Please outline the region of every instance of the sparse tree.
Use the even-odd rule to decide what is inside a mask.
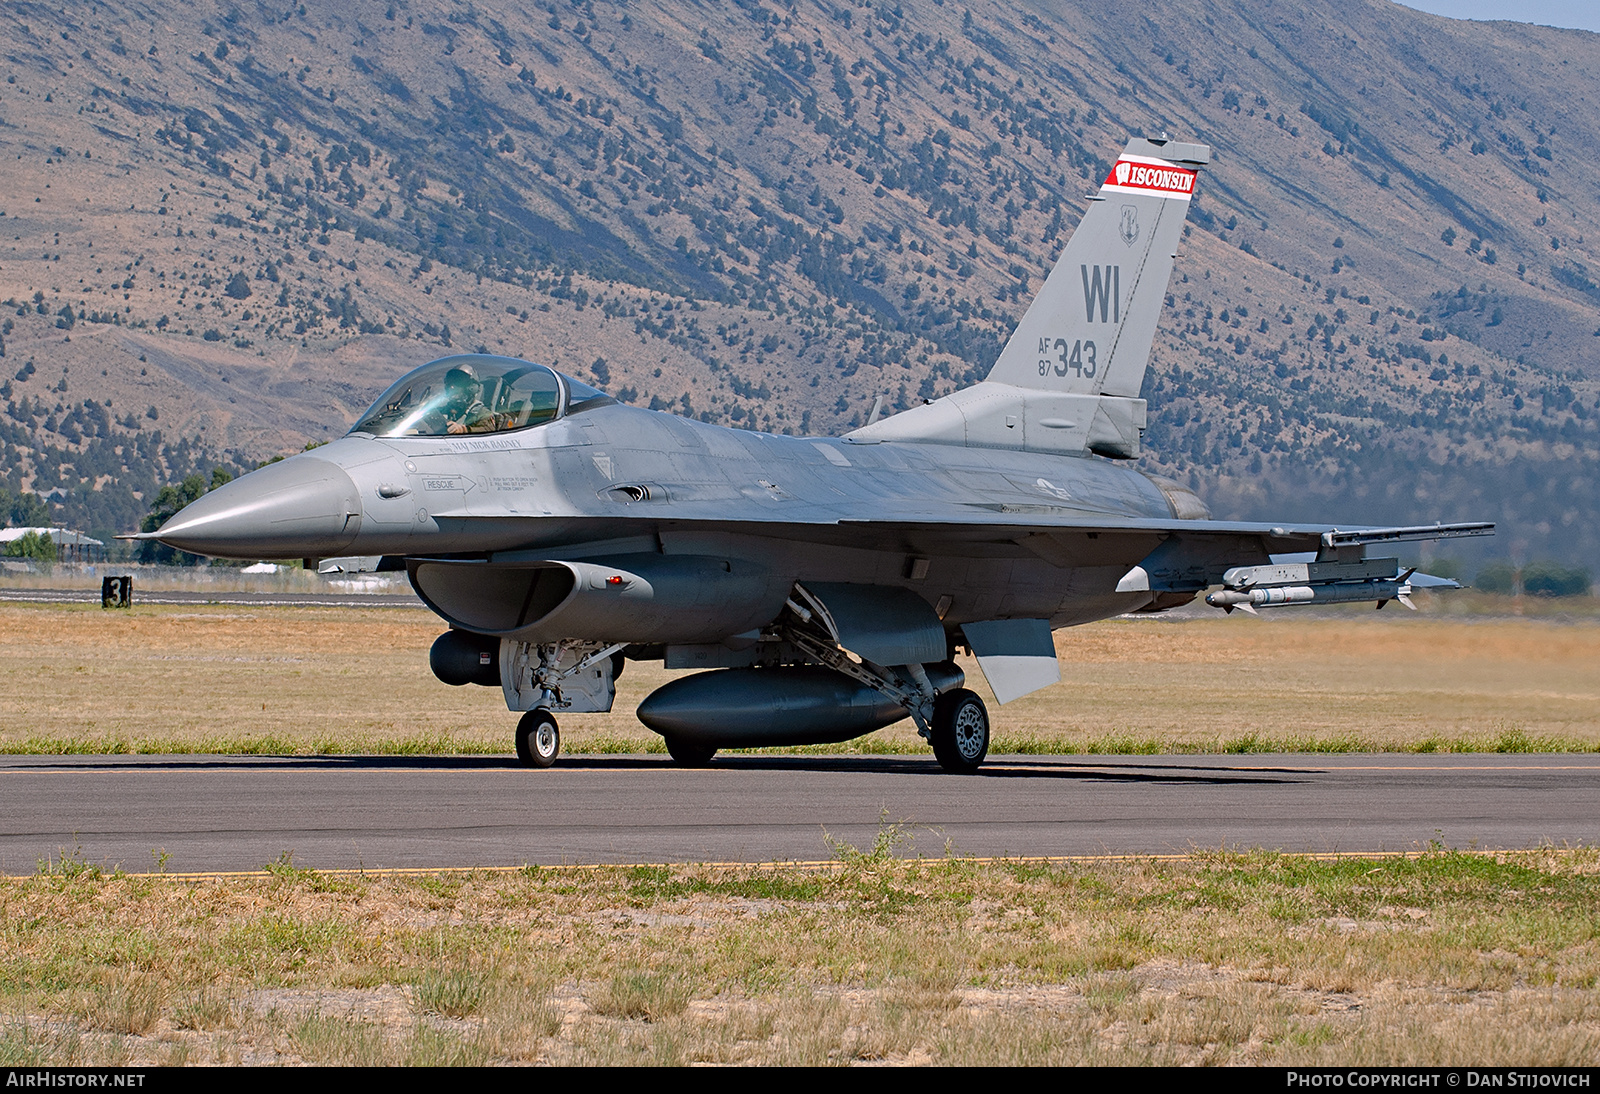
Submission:
[[[25,491],[21,491],[14,495],[0,487],[0,511],[5,517],[9,527],[39,527],[48,526],[52,521],[51,511],[47,503],[37,494]]]
[[[6,557],[30,560],[39,568],[48,573],[58,556],[57,546],[53,538],[47,533],[28,531],[22,536],[6,545],[5,550]]]

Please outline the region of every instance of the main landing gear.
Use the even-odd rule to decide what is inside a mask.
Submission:
[[[976,772],[986,756],[990,738],[990,723],[984,703],[978,695],[969,689],[958,688],[937,696],[930,726],[929,739],[939,764],[949,774],[971,774]]]
[[[548,709],[540,708],[526,712],[520,720],[516,732],[516,749],[519,760],[526,766],[547,768],[553,765],[559,752],[560,739],[558,723]]]

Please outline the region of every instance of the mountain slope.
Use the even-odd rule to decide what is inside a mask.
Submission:
[[[127,526],[157,483],[220,460],[239,466],[335,434],[403,368],[459,347],[531,355],[638,402],[746,427],[827,434],[860,422],[878,393],[898,410],[982,376],[1128,134],[1159,131],[1212,144],[1145,393],[1152,401],[1149,462],[1194,483],[1221,514],[1370,520],[1489,517],[1516,525],[1489,549],[1583,560],[1597,550],[1600,270],[1594,250],[1596,42],[1587,32],[1444,20],[1384,2],[841,4],[730,3],[352,4],[291,7],[109,3],[69,11],[18,3],[2,12],[0,300],[8,300],[0,440],[9,489],[55,490],[64,516],[104,532]]]

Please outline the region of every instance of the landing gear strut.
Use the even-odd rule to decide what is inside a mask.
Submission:
[[[939,764],[949,774],[974,774],[986,757],[989,745],[990,725],[985,706],[980,697],[969,689],[959,688],[939,695],[935,702],[929,738]]]
[[[547,768],[553,765],[558,755],[560,742],[559,728],[555,719],[547,709],[537,708],[524,714],[520,720],[516,732],[516,749],[519,760],[525,765],[542,768]]]
[[[814,611],[789,599],[788,605],[803,625],[782,627],[779,634],[803,655],[875,690],[903,706],[916,723],[919,734],[929,741],[942,768],[950,774],[973,774],[988,754],[990,730],[988,714],[980,696],[968,689],[956,687],[940,693],[922,663],[909,663],[886,668],[867,660],[853,661],[836,641],[825,640],[804,627],[824,611],[822,605],[797,584],[796,590],[816,607]],[[960,680],[960,670],[950,663],[948,667]]]

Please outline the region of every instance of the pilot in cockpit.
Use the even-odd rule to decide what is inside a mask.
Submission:
[[[441,431],[451,434],[477,433],[493,431],[495,427],[495,416],[480,399],[481,385],[471,365],[462,365],[450,369],[444,378],[445,400],[429,414],[432,433]]]

